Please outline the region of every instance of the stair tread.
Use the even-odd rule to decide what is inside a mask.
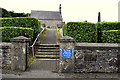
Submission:
[[[36,52],[39,53],[59,53],[57,52]]]
[[[38,44],[35,46],[44,47],[59,47],[59,45],[57,44]]]
[[[59,55],[36,55],[36,57],[59,57]]]
[[[39,60],[56,60],[60,58],[59,52],[60,50],[59,49],[59,45],[57,44],[39,44],[35,46],[38,46],[38,50],[36,54],[36,59]]]
[[[48,47],[44,46],[46,47],[38,47],[38,49],[43,48],[45,48],[50,49],[48,48],[52,49],[51,48],[59,49],[59,47]]]
[[[57,44],[38,44],[41,45],[59,45]]]
[[[38,49],[38,52],[43,51],[41,52],[45,51],[50,52],[48,51],[52,52],[56,52],[54,51],[58,52],[60,50],[53,50],[55,49],[51,50],[53,49],[49,50],[45,49],[46,50],[42,49]]]
[[[42,59],[37,58],[36,60],[60,60],[58,59],[50,59],[46,58]]]
[[[55,53],[51,52],[53,53],[47,52],[48,53],[42,52],[44,53],[39,52],[41,53],[38,52],[35,54],[40,55],[47,55],[45,54],[50,55],[59,55],[59,53],[56,53],[54,52]]]

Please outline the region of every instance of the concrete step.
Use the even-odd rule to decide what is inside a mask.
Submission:
[[[56,55],[36,55],[36,59],[59,59],[60,56]]]
[[[36,57],[61,57],[58,55],[36,55]]]
[[[38,50],[36,54],[36,59],[39,60],[54,60],[59,59],[59,45],[55,44],[38,44],[37,47],[38,45]]]
[[[57,44],[38,44],[35,46],[44,47],[59,47],[59,45]]]
[[[59,53],[55,52],[37,52],[37,55],[59,55]]]
[[[38,47],[38,49],[59,49],[59,47]]]
[[[59,49],[38,49],[38,52],[59,52]]]
[[[58,59],[54,59],[42,58],[44,59],[37,58],[38,62],[40,60],[44,60],[42,61],[46,60],[47,61],[48,60],[49,61],[60,60]]]

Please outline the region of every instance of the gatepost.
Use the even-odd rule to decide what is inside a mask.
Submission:
[[[64,38],[60,38],[59,42],[60,40],[60,59],[59,68],[59,72],[67,72],[65,73],[70,72],[74,72],[74,52],[75,42],[74,38],[67,36],[62,37]]]
[[[12,64],[11,65],[11,69],[14,71],[25,71],[27,67],[27,56],[29,44],[30,39],[23,36],[18,36],[20,37],[16,37],[12,39],[11,40],[13,46],[12,47],[12,51],[11,58],[12,60],[11,59]]]

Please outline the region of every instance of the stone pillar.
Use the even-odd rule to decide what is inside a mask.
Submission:
[[[65,73],[70,72],[72,72],[70,73],[74,72],[74,59],[75,61],[74,57],[75,59],[74,54],[75,42],[74,38],[67,36],[62,37],[64,38],[60,38],[60,59],[59,68],[59,72],[67,72]],[[71,54],[72,52],[72,56]],[[65,49],[66,49],[66,50],[65,51]]]
[[[28,47],[30,39],[23,36],[18,36],[20,37],[16,37],[12,39],[11,40],[12,45],[13,43],[12,49],[11,60],[12,58],[11,62],[12,60],[11,69],[14,71],[25,71],[27,66],[27,57],[28,49],[29,45]]]

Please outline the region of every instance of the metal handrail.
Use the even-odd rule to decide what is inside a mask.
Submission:
[[[33,44],[31,44],[33,45],[29,47],[32,47],[33,59],[35,57],[34,52],[34,46],[36,42],[38,39],[38,38],[45,29],[43,27],[43,29],[37,36]]]

